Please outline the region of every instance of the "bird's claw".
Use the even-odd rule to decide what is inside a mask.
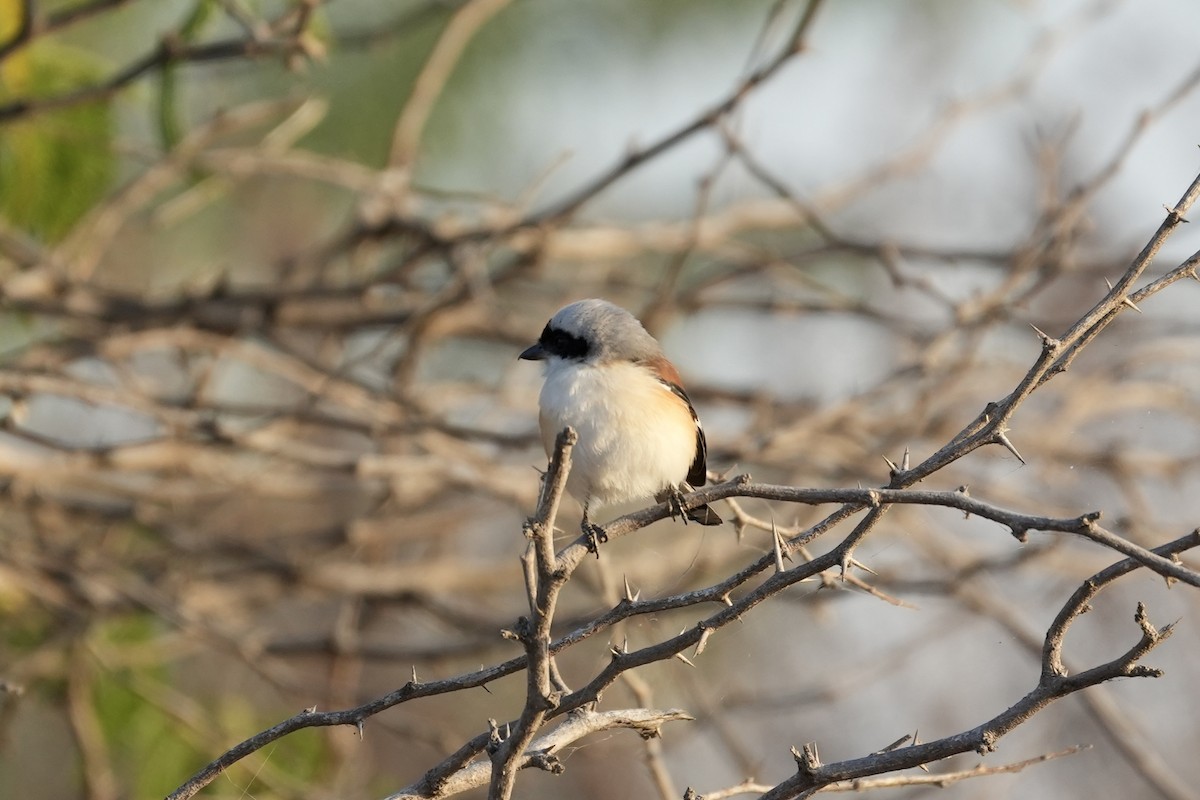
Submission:
[[[672,487],[667,490],[667,495],[665,499],[672,520],[682,519],[683,523],[686,525],[688,521],[687,513],[683,503],[684,492],[679,487]]]
[[[602,526],[587,520],[583,520],[581,527],[585,539],[588,552],[593,553],[599,558],[599,551],[598,546],[608,541],[608,535]]]

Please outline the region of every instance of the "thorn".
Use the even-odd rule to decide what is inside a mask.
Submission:
[[[995,436],[995,441],[1002,445],[1024,465],[1027,463],[1009,439],[1005,432],[998,432]]]
[[[695,668],[695,664],[691,661],[684,655],[681,653],[676,653],[675,658],[681,661],[691,667]]]
[[[775,560],[775,565],[777,573],[781,573],[785,571],[784,560],[781,539],[778,529],[773,518],[772,519],[773,549]]]
[[[698,657],[704,650],[706,648],[707,642],[712,633],[712,629],[706,627],[703,628],[699,639],[695,647],[693,654],[694,657]]]
[[[636,593],[632,592],[631,588],[628,581],[627,575],[623,575],[624,588],[625,594],[625,599],[630,602],[636,602],[640,596],[640,590]]]
[[[724,605],[728,607],[732,607],[733,603],[731,599],[728,594],[723,594],[719,599]]]
[[[1029,323],[1042,342],[1044,347],[1049,348],[1056,347],[1059,343],[1057,340],[1050,336],[1035,325]]]
[[[857,568],[873,576],[878,577],[878,573],[852,557],[849,560],[849,565]]]
[[[1138,313],[1142,313],[1140,309],[1133,302],[1127,295],[1121,298],[1121,302]],[[1110,292],[1113,290],[1113,285],[1109,279],[1105,276],[1104,280]]]
[[[890,472],[893,474],[897,473],[899,471],[899,467],[890,459],[886,456],[881,456],[885,462],[888,466]]]
[[[878,755],[890,752],[895,750],[901,746],[907,743],[914,738],[913,735],[906,734],[895,741],[872,754],[873,755]]]
[[[904,452],[902,460],[902,468],[904,471],[908,471],[910,467],[910,448],[906,445]]]
[[[626,635],[623,642],[620,646],[610,643],[609,648],[611,655],[615,658],[628,654],[628,639]]]
[[[1169,575],[1164,575],[1163,577],[1167,588],[1170,589],[1176,583],[1178,579]],[[1178,553],[1175,553],[1170,555],[1170,560],[1177,565],[1182,563]]]
[[[360,719],[356,721],[356,728],[358,736],[361,742],[364,738],[364,722]]]
[[[919,729],[915,730],[912,738],[912,742],[913,746],[919,745],[921,741],[919,737]],[[927,773],[930,771],[926,764],[919,764],[918,767],[923,771]]]
[[[414,685],[419,683],[416,671],[415,664],[411,668],[411,681]]]

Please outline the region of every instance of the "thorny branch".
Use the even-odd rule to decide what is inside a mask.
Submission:
[[[582,561],[587,546],[577,541],[555,556],[550,546],[553,515],[561,493],[574,435],[565,431],[547,476],[542,503],[530,529],[533,539],[526,572],[532,618],[519,623],[515,638],[526,644],[527,654],[496,669],[461,677],[444,691],[479,684],[512,670],[525,669],[529,676],[526,707],[520,719],[476,737],[428,776],[420,796],[439,796],[443,786],[493,742],[492,798],[510,796],[518,758],[543,722],[592,704],[623,672],[676,656],[691,648],[701,652],[710,635],[790,586],[836,566],[847,567],[851,554],[887,507],[898,504],[939,505],[1000,522],[1022,541],[1030,530],[1074,532],[1131,557],[1089,579],[1065,607],[1047,635],[1042,678],[1037,687],[1010,709],[971,731],[924,744],[828,766],[804,762],[798,775],[763,795],[772,798],[803,796],[821,786],[924,764],[970,750],[989,751],[1001,737],[1057,698],[1114,678],[1159,674],[1138,665],[1140,659],[1169,635],[1170,627],[1157,631],[1140,605],[1136,619],[1144,632],[1141,641],[1120,658],[1069,677],[1062,672],[1060,652],[1063,635],[1088,598],[1113,579],[1141,566],[1200,588],[1200,574],[1169,557],[1200,544],[1199,532],[1149,551],[1098,527],[1096,512],[1062,520],[1017,513],[971,498],[967,492],[920,492],[897,487],[911,483],[995,438],[995,427],[984,437],[969,428],[926,463],[912,469],[894,468],[890,486],[874,489],[807,490],[793,487],[756,485],[742,477],[685,496],[686,507],[730,497],[748,497],[814,504],[843,504],[826,522],[788,541],[789,548],[805,547],[845,516],[866,509],[867,517],[839,545],[820,557],[772,574],[735,601],[729,593],[778,563],[774,556],[766,556],[710,588],[652,601],[626,600],[590,624],[557,641],[549,640],[549,621],[558,592]],[[614,649],[611,662],[587,684],[574,692],[551,693],[550,664],[554,654],[629,616],[694,605],[706,601],[720,601],[724,607],[675,636],[637,650]],[[986,427],[992,418],[1009,418],[1026,397],[1045,383],[1043,378],[1075,342],[1091,339],[1124,305],[1116,286],[1107,299],[1082,318],[1061,341],[1049,342],[1016,389],[981,421]],[[1119,283],[1127,288],[1177,225],[1200,191],[1199,176]],[[606,527],[611,539],[626,535],[670,514],[663,506],[621,518]],[[198,788],[245,754],[282,735],[283,731],[257,743],[246,742],[202,771],[187,786]],[[365,707],[359,710],[304,715],[301,726],[359,723],[373,712]],[[424,694],[411,682],[378,710]],[[1192,270],[1191,258],[1175,271]]]
[[[1139,665],[1140,659],[1171,635],[1171,625],[1159,631],[1147,620],[1145,606],[1138,604],[1135,620],[1142,632],[1141,640],[1124,654],[1111,661],[1072,676],[1064,675],[1057,666],[1062,637],[1070,623],[1081,611],[1088,600],[1111,581],[1138,568],[1138,562],[1129,559],[1113,565],[1089,579],[1060,611],[1061,627],[1056,623],[1047,634],[1041,676],[1036,687],[1018,702],[997,716],[971,730],[929,742],[891,750],[856,759],[825,765],[798,762],[799,770],[795,776],[777,785],[762,795],[766,800],[807,797],[829,784],[915,767],[969,751],[985,754],[995,749],[998,740],[1055,700],[1103,682],[1121,677],[1161,677],[1161,671]],[[1200,546],[1200,535],[1194,533],[1158,548],[1163,556]]]
[[[714,799],[742,790],[773,798],[904,785],[937,785],[1019,769],[1051,757],[935,774],[881,776],[994,744],[1057,699],[1118,677],[1156,676],[1141,660],[1172,633],[1137,605],[1138,640],[1110,662],[1068,670],[1063,645],[1078,616],[1118,577],[1141,571],[1200,588],[1200,570],[1180,556],[1200,546],[1200,532],[1158,545],[1176,525],[1145,496],[1145,478],[1177,486],[1200,466],[1194,456],[1081,436],[1095,419],[1137,407],[1195,425],[1194,397],[1153,373],[1188,361],[1164,342],[1191,329],[1155,316],[1155,295],[1197,274],[1200,252],[1164,269],[1154,265],[1200,195],[1198,176],[1131,262],[1078,258],[1090,202],[1111,182],[1148,129],[1200,83],[1195,70],[1137,119],[1108,159],[1067,195],[1057,193],[1067,141],[1038,142],[1043,207],[1026,240],[1008,246],[942,247],[889,240],[831,215],[927,164],[956,126],[1025,95],[1063,31],[1041,37],[1012,78],[935,116],[925,131],[840,186],[800,194],[742,139],[737,118],[747,100],[806,52],[822,2],[775,3],[765,27],[790,26],[755,65],[717,100],[548,204],[470,196],[468,220],[437,211],[454,196],[412,182],[430,115],[471,41],[504,1],[422,4],[383,28],[340,40],[372,44],[426,19],[449,19],[393,127],[387,169],[295,148],[324,115],[326,103],[269,102],[223,111],[111,195],[58,246],[0,222],[0,295],[6,312],[44,324],[0,366],[0,476],[6,505],[25,525],[4,534],[0,582],[76,631],[82,614],[101,620],[148,612],[188,645],[164,648],[163,663],[198,651],[223,653],[271,686],[312,702],[314,681],[289,669],[292,655],[329,659],[331,675],[359,675],[345,666],[377,659],[390,669],[408,657],[452,677],[411,681],[383,695],[356,678],[331,678],[327,712],[309,708],[227,749],[169,796],[192,797],[231,767],[301,729],[340,726],[380,736],[400,731],[432,753],[393,798],[442,798],[490,784],[489,797],[509,797],[522,768],[561,773],[582,738],[622,728],[653,738],[667,721],[702,720],[676,730],[714,728],[743,776],[761,769],[761,758],[728,723],[737,689],[715,693],[704,649],[768,603],[800,603],[819,614],[836,592],[796,592],[796,586],[848,587],[907,608],[919,582],[876,578],[861,562],[864,542],[893,541],[890,521],[925,530],[937,508],[992,522],[1029,546],[926,582],[971,610],[964,580],[1037,567],[1056,548],[1091,564],[1110,550],[1125,557],[1082,583],[1043,635],[1038,685],[1003,713],[958,734],[822,765],[815,744],[798,749],[796,775],[705,794]],[[819,404],[755,389],[691,387],[700,411],[731,410],[749,420],[739,437],[710,436],[713,465],[749,462],[771,482],[724,476],[684,499],[688,505],[731,500],[738,544],[709,535],[691,563],[644,531],[635,577],[612,575],[630,535],[669,515],[665,506],[643,509],[607,523],[613,554],[586,564],[582,542],[554,539],[572,439],[561,437],[531,520],[524,563],[527,615],[502,602],[521,581],[510,553],[460,521],[463,498],[495,518],[533,506],[531,398],[459,380],[459,342],[481,342],[507,357],[564,295],[605,293],[643,312],[657,334],[680,312],[852,318],[908,347],[895,370],[846,401]],[[234,268],[163,294],[109,284],[103,273],[143,214],[160,222],[211,190],[253,177],[309,182],[344,191],[355,211],[344,222],[268,260],[269,281],[239,284]],[[217,4],[241,35],[207,42],[172,33],[95,84],[56,94],[5,99],[0,124],[103,98],[185,64],[320,57],[311,18],[322,2],[306,0],[267,20],[234,3]],[[607,189],[701,136],[716,133],[723,149],[699,187],[690,219],[639,228],[576,220]],[[1069,465],[1093,470],[1120,489],[1102,502],[1050,501],[1040,474],[1022,489],[986,477],[951,491],[913,487],[978,467],[975,451],[998,443],[1031,473]],[[501,678],[524,674],[516,716],[466,728],[394,721],[418,700],[504,686]],[[111,793],[115,778],[90,698],[89,649],[73,638],[69,661],[70,722],[93,793]],[[45,14],[29,0],[13,37],[0,45],[0,60],[12,58],[41,37],[125,4],[96,0]],[[315,594],[356,610],[328,630],[275,630],[261,609]],[[1146,313],[1121,334],[1133,349],[1110,374],[1085,367],[1050,387],[1126,310]],[[44,424],[46,402],[67,404],[76,416],[136,423],[139,438],[79,438]],[[1030,323],[1041,352],[1021,367],[985,358],[984,337]],[[725,206],[715,200],[719,176],[738,165],[779,202]],[[645,667],[677,661],[695,668],[661,709],[635,681]],[[946,290],[930,266],[979,264],[998,280],[970,298]],[[828,262],[881,277],[889,291],[854,293],[808,269]],[[9,666],[0,687],[29,685],[56,661],[53,641]],[[371,629],[392,614],[457,636],[429,643]],[[178,716],[206,758],[229,745],[203,713]],[[268,398],[226,391],[238,369],[279,384]],[[672,785],[673,758],[646,747],[661,795]],[[903,447],[882,485],[863,489],[861,480]],[[1044,297],[1049,290],[1098,300],[1085,312]],[[853,689],[806,683],[796,688],[833,701]],[[276,515],[304,520],[284,536],[261,520]],[[17,694],[0,693],[0,726],[7,725]],[[636,702],[599,709],[628,684]],[[1142,769],[1152,787],[1187,783]],[[971,550],[979,541],[948,525],[956,544]],[[579,263],[608,270],[605,281],[574,271]],[[183,188],[170,210],[155,206],[164,192]],[[936,309],[936,324],[909,309],[913,303]],[[263,125],[270,128],[260,144],[243,143]],[[598,665],[584,643],[607,647]],[[524,651],[501,661],[500,646]]]

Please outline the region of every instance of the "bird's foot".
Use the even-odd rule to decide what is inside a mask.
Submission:
[[[677,486],[672,486],[665,491],[665,497],[663,500],[667,504],[672,520],[682,519],[683,523],[686,525],[688,521],[688,514],[684,507],[683,502],[684,492]]]
[[[599,545],[608,541],[608,536],[603,527],[589,520],[584,519],[581,524],[581,529],[586,541],[588,552],[594,553],[599,559]]]

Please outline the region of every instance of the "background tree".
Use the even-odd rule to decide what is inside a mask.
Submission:
[[[529,797],[797,797],[831,791],[950,786],[956,797],[1193,796],[1197,642],[1198,397],[1195,236],[1182,224],[1196,198],[1197,6],[1184,0],[1133,3],[595,2],[246,3],[235,0],[0,0],[0,289],[5,357],[0,368],[0,795],[28,798],[514,796]],[[535,368],[514,359],[561,304],[602,295],[638,313],[681,368],[709,432],[712,484],[699,493],[732,522],[717,530],[669,523],[663,507],[615,509],[599,560],[576,541],[578,507],[558,497],[572,442],[566,435],[539,496]]]

